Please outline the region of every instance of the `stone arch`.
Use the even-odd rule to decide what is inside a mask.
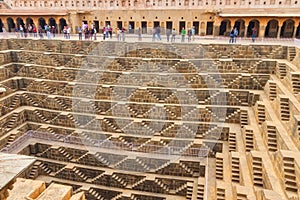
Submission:
[[[10,17],[8,19],[7,17],[7,21],[6,19],[8,26],[8,30],[6,31],[11,32],[13,31],[11,30],[15,28],[15,24],[13,19]]]
[[[55,19],[51,17],[51,18],[48,19],[48,22],[49,26],[53,27],[54,26],[56,31],[54,32],[58,32],[57,28],[57,24]]]
[[[245,21],[243,19],[239,19],[235,21],[234,26],[235,27],[238,29],[238,33],[240,34],[237,34],[241,37],[243,37],[245,34],[245,30],[246,32],[245,27]]]
[[[51,18],[48,19],[48,22],[49,26],[53,26],[57,27],[57,24],[55,19],[51,17]]]
[[[46,24],[46,22],[44,18],[40,17],[38,20],[38,24],[43,30]]]
[[[252,33],[252,29],[255,28],[256,28],[257,32],[257,34],[255,35],[259,36],[259,34],[260,22],[258,20],[254,19],[253,19],[249,21],[247,32],[247,37],[251,37]]]
[[[230,32],[231,26],[231,21],[227,19],[225,19],[221,21],[219,35],[221,35],[228,36]]]
[[[64,28],[64,26],[67,26],[67,23],[65,19],[64,18],[60,18],[59,21],[59,32],[61,33]]]
[[[18,29],[19,29],[21,25],[23,28],[25,24],[22,18],[18,17],[16,20]]]
[[[288,19],[284,21],[280,31],[280,37],[285,38],[292,38],[293,36],[294,27],[295,23],[294,20]]]
[[[268,21],[265,31],[265,35],[263,36],[268,37],[277,37],[278,27],[279,27],[278,24],[278,20],[272,19],[273,20]]]
[[[26,23],[27,27],[29,24],[32,25],[34,24],[33,19],[29,17],[26,19]]]

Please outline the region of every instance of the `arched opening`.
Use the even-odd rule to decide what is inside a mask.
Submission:
[[[238,35],[241,37],[244,37],[245,33],[245,21],[241,19],[240,19],[236,21],[235,22],[234,27],[236,27],[238,31]]]
[[[25,24],[22,18],[18,17],[16,20],[18,29],[20,29],[20,27],[21,25],[24,29]]]
[[[26,20],[26,26],[31,25],[31,27],[34,23],[32,19],[33,18],[28,17]]]
[[[231,26],[231,22],[228,20],[222,20],[220,27],[219,35],[221,35],[228,36],[230,32]]]
[[[295,24],[294,21],[289,19],[289,20],[284,21],[284,22],[281,28],[280,37],[285,38],[291,38],[293,37],[294,25]]]
[[[300,38],[300,22],[299,22],[296,33],[296,38]]]
[[[278,27],[278,21],[273,19],[274,20],[270,20],[267,25],[265,31],[265,37],[277,37]]]
[[[39,18],[38,21],[39,26],[40,26],[43,30],[46,24],[46,22],[44,18]]]
[[[9,32],[13,32],[11,31],[15,28],[15,24],[13,19],[9,17],[8,19],[7,17],[8,31]]]
[[[2,27],[3,29],[3,23],[1,18],[0,21],[0,32],[3,32]]]
[[[257,37],[259,34],[259,25],[260,27],[259,22],[258,20],[251,20],[249,23],[247,31],[247,37],[250,37],[252,35],[252,31],[255,27],[256,31],[257,34],[256,35]]]
[[[62,17],[59,21],[59,32],[61,33],[64,28],[64,26],[67,26],[66,20],[63,18]]]
[[[53,18],[49,18],[48,22],[49,26],[54,27],[55,27],[56,33],[57,31],[57,27],[56,20]]]

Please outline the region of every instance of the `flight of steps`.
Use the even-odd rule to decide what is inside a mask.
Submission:
[[[234,156],[232,152],[231,155],[231,165],[232,175],[232,179],[231,177],[232,182],[240,183],[240,161],[239,157]]]
[[[297,193],[298,193],[299,188],[298,185],[296,178],[296,174],[294,160],[293,158],[285,157],[283,159],[283,164],[282,162],[284,181],[285,185],[285,189],[290,192]]]
[[[216,179],[223,180],[223,159],[217,152],[216,157]]]
[[[280,117],[282,121],[289,121],[290,119],[290,113],[289,102],[289,98],[287,97],[280,97]]]
[[[293,46],[289,46],[288,49],[288,59],[289,61],[293,61],[296,56],[296,48]]]
[[[34,179],[38,176],[39,170],[40,166],[41,168],[42,163],[38,161],[34,163],[29,173],[28,178],[30,179]]]

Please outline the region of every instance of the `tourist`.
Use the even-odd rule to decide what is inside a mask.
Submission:
[[[106,36],[106,27],[103,27],[102,32],[103,30],[103,40],[105,40]]]
[[[105,33],[107,39],[109,36],[110,25],[108,23],[107,26],[105,28]]]
[[[176,31],[174,27],[172,31],[172,33],[171,42],[175,42],[176,35]]]
[[[20,35],[22,39],[24,36],[24,30],[22,25],[21,24],[19,29],[20,31]]]
[[[191,28],[189,28],[187,33],[188,37],[188,42],[191,42],[192,37],[192,33]]]
[[[51,31],[53,39],[55,36],[56,30],[55,26],[52,26]]]
[[[171,33],[171,30],[169,29],[166,30],[167,42],[169,42]]]
[[[6,30],[4,26],[2,26],[2,30],[3,38],[6,38],[7,34]]]
[[[33,29],[30,23],[27,27],[28,32],[30,37],[32,37],[32,31]]]
[[[67,28],[67,39],[70,39],[71,27],[69,25]]]
[[[255,39],[257,34],[257,30],[255,26],[252,28],[252,33],[251,38],[252,36],[252,42],[255,42]]]
[[[238,30],[235,26],[234,31],[234,43],[236,43],[236,39],[238,35]]]
[[[93,31],[94,40],[97,40],[97,31],[95,27],[94,26]]]
[[[38,31],[40,39],[43,39],[43,30],[41,26],[39,26]]]
[[[33,23],[33,32],[34,38],[37,38],[37,29],[35,25]]]
[[[46,26],[45,30],[47,35],[47,38],[50,39],[51,39],[51,30],[49,26]]]
[[[229,43],[234,43],[234,39],[235,37],[234,33],[234,29],[232,29],[229,36],[230,36]]]
[[[110,38],[111,40],[112,38],[112,30],[113,30],[111,26],[108,28],[108,30]]]
[[[16,25],[14,29],[15,31],[16,37],[19,38],[20,37],[18,28],[17,27]]]
[[[64,38],[67,39],[67,26],[64,26],[63,30]]]
[[[94,31],[91,27],[89,30],[89,39],[92,40],[93,40],[93,37]]]
[[[194,25],[191,29],[192,39],[192,41],[195,41],[195,29]]]
[[[125,41],[125,32],[126,30],[123,26],[122,28],[122,41]]]
[[[185,42],[186,31],[184,27],[182,27],[181,33],[182,39],[181,37],[181,42]]]
[[[118,41],[121,41],[122,34],[122,30],[118,28],[117,33],[117,35]]]
[[[138,41],[142,41],[141,28],[139,28],[138,31]]]
[[[27,35],[28,31],[26,27],[23,27],[24,31],[23,29],[24,35],[24,37],[27,38]]]
[[[155,41],[156,33],[156,28],[154,27],[152,31],[152,41],[154,42]]]
[[[158,40],[161,40],[161,31],[160,26],[157,26],[156,29],[156,33]]]
[[[82,40],[82,28],[79,26],[77,30],[78,30],[79,41],[80,40]]]

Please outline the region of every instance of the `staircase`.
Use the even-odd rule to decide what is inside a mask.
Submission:
[[[286,97],[282,98],[284,97],[280,98],[280,116],[282,121],[289,121],[290,119],[290,113],[289,102],[289,98]]]
[[[34,110],[33,112],[38,118],[38,120],[39,118],[42,122],[47,123],[50,121],[45,117],[43,117],[45,116],[38,111],[39,110]]]
[[[6,127],[10,129],[11,129],[17,126],[17,122],[19,121],[18,118],[19,118],[19,114],[17,113],[13,113],[11,117],[10,118],[10,119],[7,124]]]
[[[42,164],[42,163],[38,161],[34,163],[29,174],[28,178],[30,179],[34,179],[38,176],[38,172],[40,167]]]
[[[263,170],[262,167],[263,167],[262,164],[262,159],[258,157],[252,157],[252,161],[253,177],[253,182],[255,186],[260,187],[264,187],[263,175],[262,170]]]
[[[284,157],[283,160],[283,173],[284,177],[285,189],[290,192],[297,193],[298,193],[299,187],[297,185],[296,175],[295,168],[294,159],[292,158]]]
[[[72,160],[73,157],[68,153],[67,153],[63,147],[60,147],[57,149],[59,153],[69,160]]]
[[[289,61],[293,61],[296,56],[296,50],[295,46],[289,46],[288,49],[288,59]]]

